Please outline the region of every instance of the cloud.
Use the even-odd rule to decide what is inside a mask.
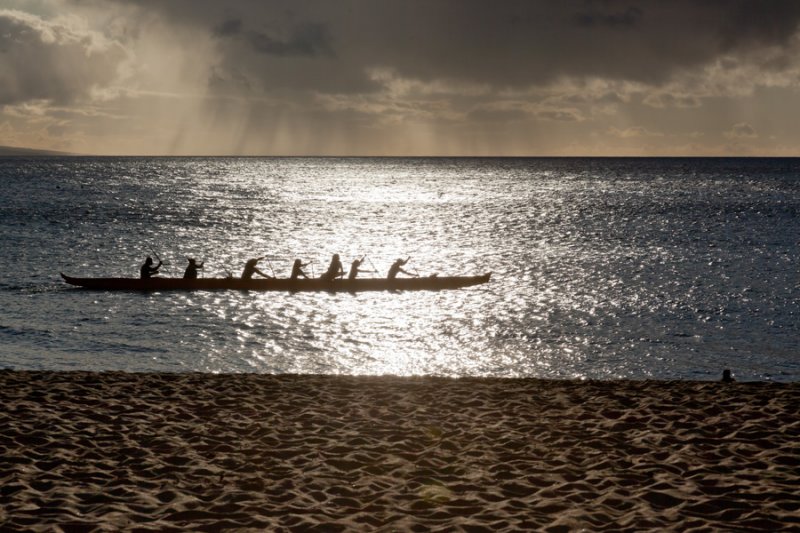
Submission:
[[[319,90],[348,88],[356,92],[372,88],[364,73],[371,67],[393,68],[401,77],[425,80],[444,79],[516,88],[551,83],[563,77],[596,77],[658,84],[683,71],[708,64],[725,55],[737,55],[757,48],[782,47],[792,39],[800,19],[800,3],[791,0],[759,1],[686,0],[625,2],[616,0],[590,1],[511,1],[498,4],[480,0],[394,1],[345,0],[333,3],[324,0],[220,3],[215,0],[175,0],[147,3],[147,12],[163,17],[168,25],[195,27],[223,38],[219,68],[230,71],[259,67],[250,74],[254,78],[286,80],[284,85],[307,89],[306,79],[315,78]],[[293,72],[278,60],[289,57],[330,59],[337,58],[332,64],[323,60],[293,66],[303,73]],[[142,5],[138,2],[117,0],[118,6]]]
[[[697,131],[706,143],[727,129],[727,138],[742,142],[766,139],[785,124],[776,99],[767,104],[763,92],[779,93],[781,105],[794,102],[800,83],[800,2],[740,0],[577,0],[553,1],[403,0],[272,0],[268,2],[200,0],[10,0],[19,10],[0,10],[0,107],[0,123],[7,118],[18,133],[46,124],[69,137],[70,131],[111,151],[202,153],[207,150],[237,153],[293,153],[351,146],[356,153],[390,153],[393,140],[404,154],[412,147],[466,153],[478,145],[484,153],[526,149],[536,137],[536,150],[580,150],[591,139],[598,154],[604,146],[666,146],[686,131]],[[753,105],[782,116],[757,121],[758,137],[729,125],[756,114],[733,114],[739,105]]]
[[[797,30],[798,22],[800,18],[800,3],[791,0],[775,1],[749,0],[742,0],[731,2],[724,0],[717,0],[711,3],[714,7],[726,9],[727,15],[721,21],[718,32],[724,49],[733,49],[756,45],[772,46],[786,44],[793,36]]]
[[[0,10],[0,106],[36,100],[47,100],[57,103],[67,103],[89,98],[94,87],[110,84],[117,80],[119,64],[127,58],[126,50],[117,43],[109,40],[100,33],[81,27],[79,20],[67,18],[48,21],[37,16],[19,11]]]
[[[213,57],[194,56],[200,64],[207,61],[207,91],[252,97],[286,91],[363,95],[385,90],[373,74],[377,70],[392,72],[394,78],[431,85],[443,82],[457,93],[464,87],[482,86],[489,93],[559,85],[564,80],[602,80],[647,86],[645,104],[655,107],[697,107],[712,90],[697,83],[697,75],[713,75],[707,68],[724,60],[740,64],[768,49],[772,57],[758,63],[762,74],[783,72],[797,63],[790,46],[800,20],[800,2],[777,0],[765,7],[758,1],[686,0],[662,1],[576,0],[562,2],[512,1],[499,5],[475,0],[373,2],[362,0],[345,0],[335,3],[322,0],[260,2],[199,0],[173,0],[169,2],[142,2],[130,0],[64,0],[66,9],[72,5],[105,13],[120,12],[126,28],[160,25],[206,35],[215,40]]]
[[[546,109],[538,112],[537,116],[547,120],[555,121],[570,122],[582,121],[584,118],[578,110],[574,109]]]
[[[313,56],[322,55],[333,56],[333,51],[330,44],[330,39],[326,29],[323,25],[315,24],[309,24],[294,29],[291,35],[284,39],[278,38],[265,33],[253,32],[248,35],[248,40],[253,49],[259,53],[283,57],[290,56]]]
[[[678,108],[693,108],[701,106],[700,98],[691,94],[686,94],[674,93],[663,91],[657,91],[646,96],[643,101],[647,105],[657,108],[677,107]]]
[[[243,24],[241,19],[228,19],[213,29],[213,35],[220,37],[229,37],[238,35],[242,32]]]
[[[663,137],[662,133],[652,131],[640,126],[634,126],[623,129],[619,129],[615,127],[611,127],[608,131],[608,134],[617,137],[625,139],[651,137]]]
[[[749,123],[744,122],[735,124],[730,130],[723,133],[725,138],[738,140],[749,139],[753,139],[758,136],[754,128]]]
[[[298,56],[334,55],[327,29],[323,24],[306,24],[295,27],[287,34],[283,32],[245,30],[244,24],[240,18],[226,20],[212,29],[213,36],[223,39],[243,39],[255,53],[277,56],[281,57]]]
[[[643,12],[640,8],[631,6],[623,9],[622,11],[610,12],[597,9],[577,13],[574,17],[575,22],[580,26],[588,28],[592,28],[605,26],[612,28],[632,28],[640,22],[643,16]]]

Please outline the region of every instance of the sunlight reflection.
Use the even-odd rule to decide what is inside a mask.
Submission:
[[[236,159],[214,158],[98,160],[76,161],[78,172],[54,174],[62,188],[48,197],[39,187],[32,210],[29,187],[41,182],[34,176],[17,186],[11,207],[25,213],[26,224],[14,227],[22,242],[30,242],[43,226],[54,232],[54,242],[76,258],[70,268],[92,275],[131,276],[151,246],[165,257],[164,275],[181,276],[186,256],[206,260],[205,276],[239,275],[246,259],[268,254],[267,272],[287,276],[294,257],[313,262],[310,271],[317,277],[335,252],[346,264],[363,254],[381,277],[395,258],[411,256],[411,270],[422,275],[495,273],[488,285],[441,293],[305,294],[240,292],[142,295],[54,293],[41,300],[41,317],[66,316],[70,319],[32,329],[24,304],[4,299],[9,335],[32,340],[25,354],[43,346],[70,362],[79,353],[101,353],[118,368],[195,369],[217,372],[270,372],[581,377],[649,376],[655,364],[663,372],[694,365],[699,350],[713,372],[732,352],[748,354],[741,360],[750,362],[754,344],[785,362],[797,325],[789,310],[797,300],[797,242],[769,229],[779,220],[791,227],[796,200],[795,181],[732,179],[725,168],[687,172],[680,161],[666,175],[646,162],[510,160],[263,158]],[[13,246],[6,252],[35,271],[35,283],[52,275],[52,253],[27,245],[24,256]],[[39,297],[25,292],[25,305]],[[704,168],[716,162],[691,163]]]

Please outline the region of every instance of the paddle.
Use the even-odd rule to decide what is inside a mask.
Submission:
[[[358,268],[358,272],[361,273],[377,273],[377,270],[372,263],[370,259],[369,261],[372,267],[372,270],[369,270]],[[359,260],[359,266],[364,263],[362,262],[367,258],[366,254],[363,254]]]
[[[204,260],[199,263],[202,266],[198,266],[196,267],[199,279],[200,278],[202,278],[202,272],[204,265]],[[188,263],[189,259],[187,256],[187,261]],[[197,264],[196,261],[195,264]]]
[[[371,260],[372,259],[367,258],[373,270],[371,271],[377,274],[378,270],[375,266]]]
[[[148,246],[149,250],[159,263],[159,268],[162,266],[169,266],[163,262],[155,251],[152,246]],[[159,272],[154,272],[155,275],[159,274]]]
[[[415,268],[417,267],[412,267],[416,274],[415,278],[416,277],[420,277],[417,269]],[[406,264],[410,261],[411,257],[412,256],[408,256],[405,261]]]
[[[412,267],[415,272],[415,277],[420,277],[419,273],[416,267]],[[408,256],[406,260],[406,262],[407,264],[409,260],[410,261],[411,256]]]
[[[163,265],[163,263],[159,256],[154,250],[151,245],[149,248],[153,256]]]
[[[312,259],[302,264],[302,268],[306,268],[306,267],[310,266],[312,271],[311,279],[315,278],[314,268],[314,264],[316,261]],[[304,272],[305,275],[308,280],[308,275]]]
[[[305,263],[301,263],[301,268],[304,268],[308,266],[311,266],[312,274],[311,278],[315,277],[314,271],[314,267],[313,264],[317,261],[312,259]]]

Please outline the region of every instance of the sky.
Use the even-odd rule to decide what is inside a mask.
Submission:
[[[563,1],[385,0],[0,0],[0,144],[99,155],[657,156],[729,155],[800,156],[800,1],[760,0],[567,0]]]

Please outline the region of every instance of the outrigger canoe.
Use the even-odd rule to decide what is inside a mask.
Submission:
[[[192,279],[157,277],[149,279],[125,278],[77,278],[62,274],[63,279],[69,284],[87,289],[125,291],[173,291],[218,290],[281,291],[300,292],[316,291],[321,292],[353,292],[398,290],[396,291],[457,289],[485,283],[489,281],[491,273],[478,276],[471,276],[398,278],[391,280],[383,278],[340,279],[331,281],[316,279],[254,279],[244,280],[236,278],[206,278]]]

